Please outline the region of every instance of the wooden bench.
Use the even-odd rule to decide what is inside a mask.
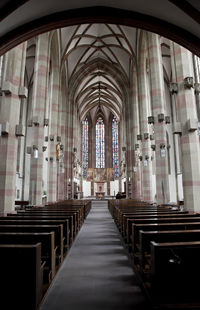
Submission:
[[[151,258],[151,241],[162,243],[165,242],[181,242],[196,241],[200,241],[200,230],[185,230],[163,231],[141,231],[140,229],[139,236],[139,252],[140,266],[141,275],[145,277],[148,276],[150,270]]]
[[[49,218],[56,219],[68,219],[69,223],[69,241],[71,245],[75,237],[78,232],[78,227],[77,214],[75,213],[64,212],[46,211],[40,211],[36,210],[38,211],[31,211],[19,212],[16,214],[9,214],[7,215],[12,217],[19,216],[21,217],[19,218],[26,217],[32,217],[36,218],[37,217],[43,219],[51,219]]]
[[[31,232],[36,233],[45,232],[49,232],[53,231],[55,233],[55,237],[56,257],[57,259],[56,262],[58,266],[63,260],[63,226],[61,225],[22,225],[24,224],[16,225],[4,225],[0,224],[0,232]]]
[[[0,217],[0,225],[5,223],[5,225],[15,224],[32,225],[34,224],[39,225],[39,224],[44,225],[57,225],[61,224],[63,226],[64,248],[65,252],[68,251],[69,247],[70,231],[69,227],[69,223],[68,219],[65,218],[67,217],[53,217],[47,216],[43,217],[37,216],[9,216],[5,217]]]
[[[187,222],[199,222],[200,220],[200,216],[193,216],[189,217],[185,216],[180,217],[176,217],[170,216],[172,217],[161,217],[143,218],[140,219],[136,218],[132,219],[128,219],[127,228],[127,233],[125,234],[124,235],[127,240],[127,245],[129,245],[130,240],[130,236],[132,228],[132,225],[133,223],[138,224],[148,224],[161,223],[171,223],[178,222],[176,223]]]
[[[182,223],[178,222],[170,223],[144,224],[137,224],[133,223],[132,226],[132,250],[133,254],[136,253],[138,253],[139,247],[138,249],[139,243],[139,232],[140,230],[149,231],[171,230],[191,230],[196,229],[196,230],[200,229],[200,221],[196,222],[184,222]]]
[[[13,309],[28,310],[35,310],[37,309],[42,297],[42,289],[43,269],[43,265],[41,265],[41,243],[38,243],[34,245],[24,245],[0,244],[0,254],[1,274],[0,278],[1,282],[1,303],[5,308],[3,309]]]
[[[190,310],[194,306],[199,309],[200,305],[199,285],[200,273],[200,266],[199,262],[200,254],[200,241],[188,242],[158,243],[151,241],[151,255],[150,288],[150,293],[153,299],[156,303],[161,305],[163,304],[178,305],[179,309],[188,306]]]
[[[41,233],[23,233],[13,233],[9,232],[9,233],[4,232],[0,232],[0,244],[32,244],[41,243],[41,252],[42,260],[46,262],[44,270],[44,283],[49,282],[54,278],[55,274],[56,261],[55,260],[56,255],[55,238],[55,233],[53,232]]]

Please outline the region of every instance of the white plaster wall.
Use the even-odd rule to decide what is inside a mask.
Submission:
[[[83,197],[86,197],[91,196],[91,182],[86,182],[88,181],[83,180]]]

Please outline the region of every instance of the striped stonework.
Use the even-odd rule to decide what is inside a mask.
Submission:
[[[180,138],[180,142],[182,158],[183,192],[184,190],[184,205],[186,209],[191,210],[198,212],[200,211],[200,150],[199,137],[196,128],[191,129],[187,122],[197,120],[197,114],[196,107],[194,90],[192,87],[188,88],[184,86],[184,79],[187,77],[193,77],[194,74],[192,68],[192,55],[189,51],[175,43],[171,43],[172,65],[176,65],[173,71],[173,82],[178,82],[177,107],[177,117],[182,126],[182,133]]]
[[[15,128],[18,123],[19,125],[20,113],[20,99],[18,95],[20,86],[23,86],[21,79],[21,75],[24,76],[23,69],[24,71],[24,59],[26,56],[26,43],[25,43],[18,46],[14,49],[10,51],[5,55],[6,61],[6,65],[4,69],[4,82],[9,83],[9,89],[10,93],[4,92],[4,88],[2,87],[3,94],[1,98],[0,113],[0,123],[4,122],[8,122],[8,134],[5,134],[0,137],[0,152],[1,156],[0,167],[0,212],[5,213],[14,210],[15,200],[16,192],[15,194],[16,180],[17,152],[18,146],[18,139],[15,134]]]
[[[165,94],[163,78],[163,73],[161,53],[159,36],[152,33],[148,33],[148,38],[149,60],[150,70],[151,98],[153,115],[155,119],[154,130],[156,149],[155,155],[156,159],[156,183],[157,203],[165,203],[169,202],[169,191],[168,168],[167,152],[166,148],[167,144],[166,137],[166,126],[164,121],[160,122],[158,120],[158,115],[162,113],[165,115]],[[162,145],[165,145],[165,150],[166,154],[164,158],[161,155],[161,149]]]
[[[44,141],[44,127],[43,125],[45,113],[45,108],[47,96],[48,67],[49,58],[48,55],[48,33],[41,35],[37,37],[36,50],[36,55],[34,73],[33,98],[32,96],[33,108],[32,115],[37,117],[39,125],[33,125],[32,130],[32,141],[29,145],[35,145],[38,149],[38,159],[34,159],[33,153],[31,157],[30,182],[30,202],[35,205],[35,204],[40,205],[42,204],[42,188],[43,166],[43,157],[42,148]]]

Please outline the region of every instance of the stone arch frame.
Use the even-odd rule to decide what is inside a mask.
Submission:
[[[200,56],[199,43],[199,38],[188,31],[185,30],[168,22],[159,19],[148,15],[132,11],[115,8],[101,6],[97,7],[92,7],[82,8],[59,12],[40,18],[16,28],[0,38],[0,55],[4,54],[8,50],[36,35],[59,28],[88,22],[95,23],[107,23],[120,24],[139,28],[159,34],[185,47],[195,54]]]

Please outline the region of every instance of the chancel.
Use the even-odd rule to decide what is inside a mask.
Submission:
[[[87,310],[170,309],[200,309],[199,285],[200,269],[200,66],[198,5],[196,1],[161,1],[163,7],[156,1],[124,1],[115,5],[108,0],[107,7],[102,7],[102,1],[48,1],[19,1],[15,4],[6,0],[1,4],[0,61],[0,263],[3,267],[1,278],[2,305],[7,309],[18,308],[22,310]]]

